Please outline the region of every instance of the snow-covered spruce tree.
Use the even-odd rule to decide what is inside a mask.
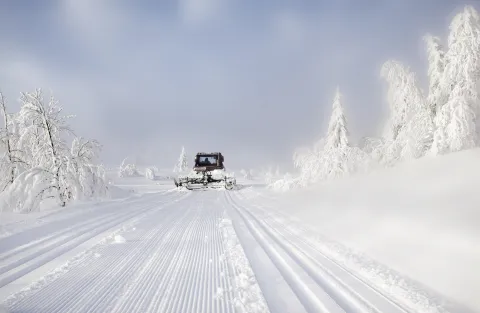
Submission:
[[[388,61],[383,65],[381,73],[382,77],[388,82],[388,88],[387,97],[390,109],[390,115],[385,127],[383,136],[386,144],[383,148],[383,165],[390,166],[403,159],[416,158],[423,156],[431,146],[434,128],[433,119],[433,113],[419,87],[414,73],[397,61]]]
[[[322,164],[321,179],[330,179],[344,176],[354,171],[353,165],[355,165],[350,158],[353,152],[348,140],[349,133],[347,127],[347,123],[342,102],[342,97],[338,87],[337,88],[332,107],[332,111],[324,144],[320,159]]]
[[[479,95],[480,61],[480,18],[478,12],[471,6],[466,6],[463,11],[455,16],[450,25],[450,32],[448,40],[448,50],[445,54],[445,62],[444,75],[440,85],[441,93],[445,99],[444,104],[439,108],[436,118],[436,128],[431,153],[440,154],[471,148],[479,144],[478,132],[480,128],[480,99]]]
[[[183,172],[187,170],[188,168],[188,162],[186,152],[184,147],[182,147],[181,153],[177,162],[174,167],[173,171],[176,172]]]
[[[296,179],[291,181],[289,185],[296,184],[304,186],[317,181],[345,176],[357,170],[359,166],[365,161],[366,155],[359,149],[350,145],[348,138],[349,135],[340,92],[337,88],[332,107],[332,114],[330,119],[326,136],[318,141],[312,148],[308,148],[298,149],[294,155],[294,166],[300,170],[300,176]]]

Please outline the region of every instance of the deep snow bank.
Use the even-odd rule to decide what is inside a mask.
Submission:
[[[311,188],[307,190],[299,190],[281,195],[277,205],[288,214],[292,215],[313,226],[321,233],[330,238],[362,251],[371,257],[453,299],[480,312],[480,148],[439,157],[428,157],[364,176],[346,179]]]

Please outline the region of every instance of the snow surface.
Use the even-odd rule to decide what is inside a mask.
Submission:
[[[446,296],[475,310],[480,312],[480,267],[480,212],[479,208],[480,196],[478,189],[480,185],[480,148],[437,157],[429,157],[400,164],[394,168],[313,186],[307,190],[296,190],[280,195],[274,192],[269,193],[253,188],[242,191],[244,197],[273,214],[284,225],[300,224],[321,235],[324,241],[335,240],[324,248],[332,255],[339,257],[339,251],[349,254],[368,255],[368,261],[384,264],[415,281],[426,285],[430,289]],[[344,262],[361,269],[367,277],[375,271],[363,263],[368,262],[358,257],[344,256]],[[379,284],[387,284],[400,288],[392,273],[390,282],[376,279]]]
[[[19,227],[20,217],[2,226],[11,231],[0,239],[0,304],[11,312],[339,312],[471,312],[480,308],[476,299],[480,280],[476,265],[480,260],[476,222],[479,216],[474,204],[479,200],[474,188],[479,184],[475,174],[479,169],[480,150],[473,150],[430,160],[425,159],[393,169],[283,194],[273,192],[262,183],[240,179],[237,191],[181,191],[174,189],[172,180],[151,181],[144,177],[120,177],[113,171],[115,187],[128,189],[128,197],[104,202],[80,204],[43,215],[17,215],[29,218]]]

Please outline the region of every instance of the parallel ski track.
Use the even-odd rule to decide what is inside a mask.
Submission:
[[[85,226],[91,226],[97,222],[105,223],[110,219],[119,217],[118,213],[132,213],[131,210],[137,210],[144,201],[145,203],[145,199],[137,200],[133,202],[127,201],[121,203],[121,205],[117,204],[110,204],[107,206],[116,206],[120,207],[120,212],[101,212],[101,208],[97,208],[100,214],[95,217],[88,218],[68,227],[41,237],[22,245],[16,247],[0,254],[0,275],[2,272],[3,265],[2,263],[14,256],[18,258],[22,255],[31,253],[32,247],[40,248],[42,244],[51,244],[55,241],[60,242],[63,237],[67,237],[77,230],[81,230]],[[137,204],[133,208],[129,206],[127,212],[122,212],[129,203]],[[158,203],[165,201],[164,199]]]
[[[339,311],[330,309],[322,303],[306,284],[302,282],[298,274],[292,273],[288,263],[283,260],[279,252],[285,253],[322,289],[323,289],[338,306],[340,311],[356,313],[371,312],[377,312],[408,313],[408,311],[342,266],[321,253],[312,244],[288,231],[285,226],[280,224],[273,226],[267,224],[252,213],[229,193],[226,193],[226,200],[239,214],[254,237],[280,271],[308,312],[326,312]]]
[[[11,233],[6,236],[0,238],[0,262],[5,259],[6,255],[20,252],[27,247],[31,245],[37,245],[41,243],[49,237],[54,237],[60,235],[71,228],[75,222],[75,224],[90,220],[95,220],[103,216],[112,215],[120,213],[119,211],[127,210],[131,209],[130,205],[137,205],[143,203],[151,203],[151,197],[155,198],[162,197],[168,193],[165,192],[147,194],[139,198],[135,197],[129,198],[118,201],[113,201],[95,205],[90,208],[86,208],[76,209],[71,212],[68,211],[52,213],[39,219],[42,221],[26,229],[22,229],[17,232]],[[11,237],[23,235],[22,233],[29,233],[27,237],[15,238],[15,240],[11,240]],[[53,233],[46,227],[60,230]],[[175,193],[170,193],[170,195],[175,197]],[[76,217],[80,219],[80,222],[76,221]],[[37,239],[34,240],[30,239],[33,237]],[[22,244],[22,240],[27,243]],[[61,225],[66,223],[68,225]]]
[[[230,290],[231,286],[228,263],[222,256],[224,252],[223,239],[218,224],[224,209],[203,198],[199,199],[198,193],[194,193],[191,198],[180,201],[176,205],[154,212],[131,233],[125,244],[108,245],[97,250],[98,256],[73,267],[60,277],[31,294],[10,305],[12,312],[47,312],[51,313],[88,312],[190,312],[234,313],[233,294],[226,292],[221,300],[216,298],[217,289]]]
[[[255,213],[261,212],[262,216],[262,220],[268,227],[276,230],[283,238],[287,238],[295,243],[296,247],[307,253],[318,261],[323,261],[323,265],[330,265],[325,270],[331,275],[341,276],[345,274],[354,278],[352,286],[350,286],[351,292],[356,292],[352,289],[355,285],[358,288],[364,288],[363,292],[367,295],[375,294],[384,300],[377,303],[377,311],[384,312],[392,309],[388,308],[392,305],[396,306],[402,312],[414,312],[415,310],[400,302],[390,296],[385,292],[373,285],[353,271],[342,264],[338,261],[324,253],[317,245],[319,241],[312,240],[312,231],[297,223],[293,229],[284,223],[291,223],[291,217],[280,211],[271,209],[267,210],[262,206],[255,206]],[[244,200],[243,196],[239,196],[240,200]],[[279,216],[284,221],[278,221]],[[318,240],[323,240],[316,235]],[[276,200],[273,197],[269,200]]]
[[[178,200],[178,194],[172,197],[155,201],[150,201],[146,204],[142,201],[131,206],[126,210],[121,210],[116,214],[107,214],[94,219],[88,219],[73,225],[65,229],[38,239],[31,243],[26,244],[0,254],[0,288],[12,282],[61,255],[69,251],[90,239],[117,226],[125,223],[135,218],[140,218],[145,214],[154,209],[165,206]]]
[[[46,224],[57,223],[71,219],[77,216],[84,216],[94,212],[96,213],[100,210],[107,210],[112,207],[124,206],[142,201],[144,201],[149,198],[158,196],[160,194],[166,194],[171,193],[166,190],[164,191],[154,192],[142,195],[139,197],[136,196],[118,200],[114,200],[102,203],[96,203],[94,206],[85,204],[81,205],[73,210],[67,211],[60,209],[32,221],[17,221],[6,224],[2,226],[6,231],[0,234],[0,240],[17,234],[29,230],[39,227]],[[2,251],[4,247],[0,247],[0,252]]]

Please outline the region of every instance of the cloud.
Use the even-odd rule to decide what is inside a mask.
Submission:
[[[279,38],[281,40],[285,41],[289,44],[294,43],[298,44],[306,40],[308,35],[308,27],[306,24],[306,20],[297,14],[296,15],[293,11],[283,10],[273,14],[272,19],[272,23],[273,31]]]
[[[183,21],[187,24],[192,24],[196,25],[207,22],[220,17],[226,12],[227,6],[229,0],[178,0],[179,10],[180,16]]]
[[[66,0],[60,2],[58,9],[60,17],[63,17],[60,26],[66,26],[74,40],[80,39],[87,49],[98,49],[113,45],[123,37],[128,29],[133,26],[132,16],[128,12],[128,7],[121,1],[117,1],[107,0],[103,1],[87,0]]]

